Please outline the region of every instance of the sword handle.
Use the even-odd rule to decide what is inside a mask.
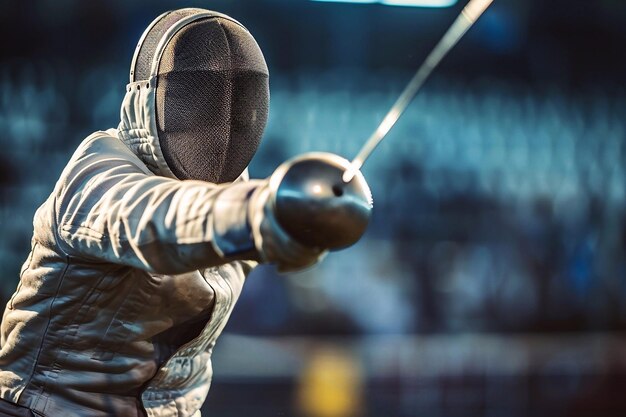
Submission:
[[[356,172],[352,179],[346,183],[342,180],[342,175],[350,165],[349,161],[335,154],[318,152],[303,154],[284,163],[270,176],[270,188],[272,192],[274,213],[279,223],[292,238],[305,246],[336,250],[352,245],[363,235],[369,222],[373,205],[371,193],[368,185],[360,171]]]

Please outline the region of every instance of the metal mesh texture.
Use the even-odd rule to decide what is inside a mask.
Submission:
[[[195,179],[218,183],[234,181],[248,165],[258,146],[267,121],[269,106],[268,70],[259,47],[249,32],[235,22],[219,17],[211,17],[194,21],[178,31],[168,44],[159,63],[156,97],[156,115],[159,140],[163,154],[170,169],[179,179]]]
[[[153,25],[140,46],[140,48],[135,65],[132,81],[149,80],[153,58],[158,44],[166,31],[181,19],[201,11],[201,9],[183,9],[179,10],[171,11],[165,15]]]

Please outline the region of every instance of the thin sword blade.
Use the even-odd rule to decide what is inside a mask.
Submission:
[[[378,127],[368,139],[352,162],[350,168],[345,171],[343,177],[344,182],[349,182],[374,150],[395,124],[437,65],[462,37],[490,5],[494,0],[470,0],[448,30],[427,57]]]

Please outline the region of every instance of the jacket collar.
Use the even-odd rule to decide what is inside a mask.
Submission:
[[[155,98],[156,90],[156,77],[152,77],[148,80],[134,82],[127,85],[126,92],[121,109],[121,121],[118,127],[118,136],[140,159],[154,174],[172,178],[177,178],[168,166],[163,155],[159,142],[156,124]]]

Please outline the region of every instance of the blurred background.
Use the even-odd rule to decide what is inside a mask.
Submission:
[[[497,0],[447,58],[363,169],[374,193],[374,218],[364,238],[350,249],[329,255],[322,264],[305,273],[280,277],[272,267],[260,267],[252,274],[214,355],[215,379],[203,412],[214,417],[255,416],[351,417],[362,416],[622,416],[626,414],[626,215],[626,3],[622,0]],[[0,2],[0,274],[0,297],[3,305],[16,288],[19,269],[28,252],[34,211],[46,198],[75,147],[92,131],[116,126],[133,50],[145,26],[164,10],[192,6],[209,8],[233,15],[253,32],[269,63],[272,99],[269,126],[250,171],[253,177],[265,177],[285,159],[306,151],[333,151],[351,160],[423,60],[466,3],[445,1],[448,7],[397,7],[381,4],[355,4],[301,0],[123,1],[36,0]]]

